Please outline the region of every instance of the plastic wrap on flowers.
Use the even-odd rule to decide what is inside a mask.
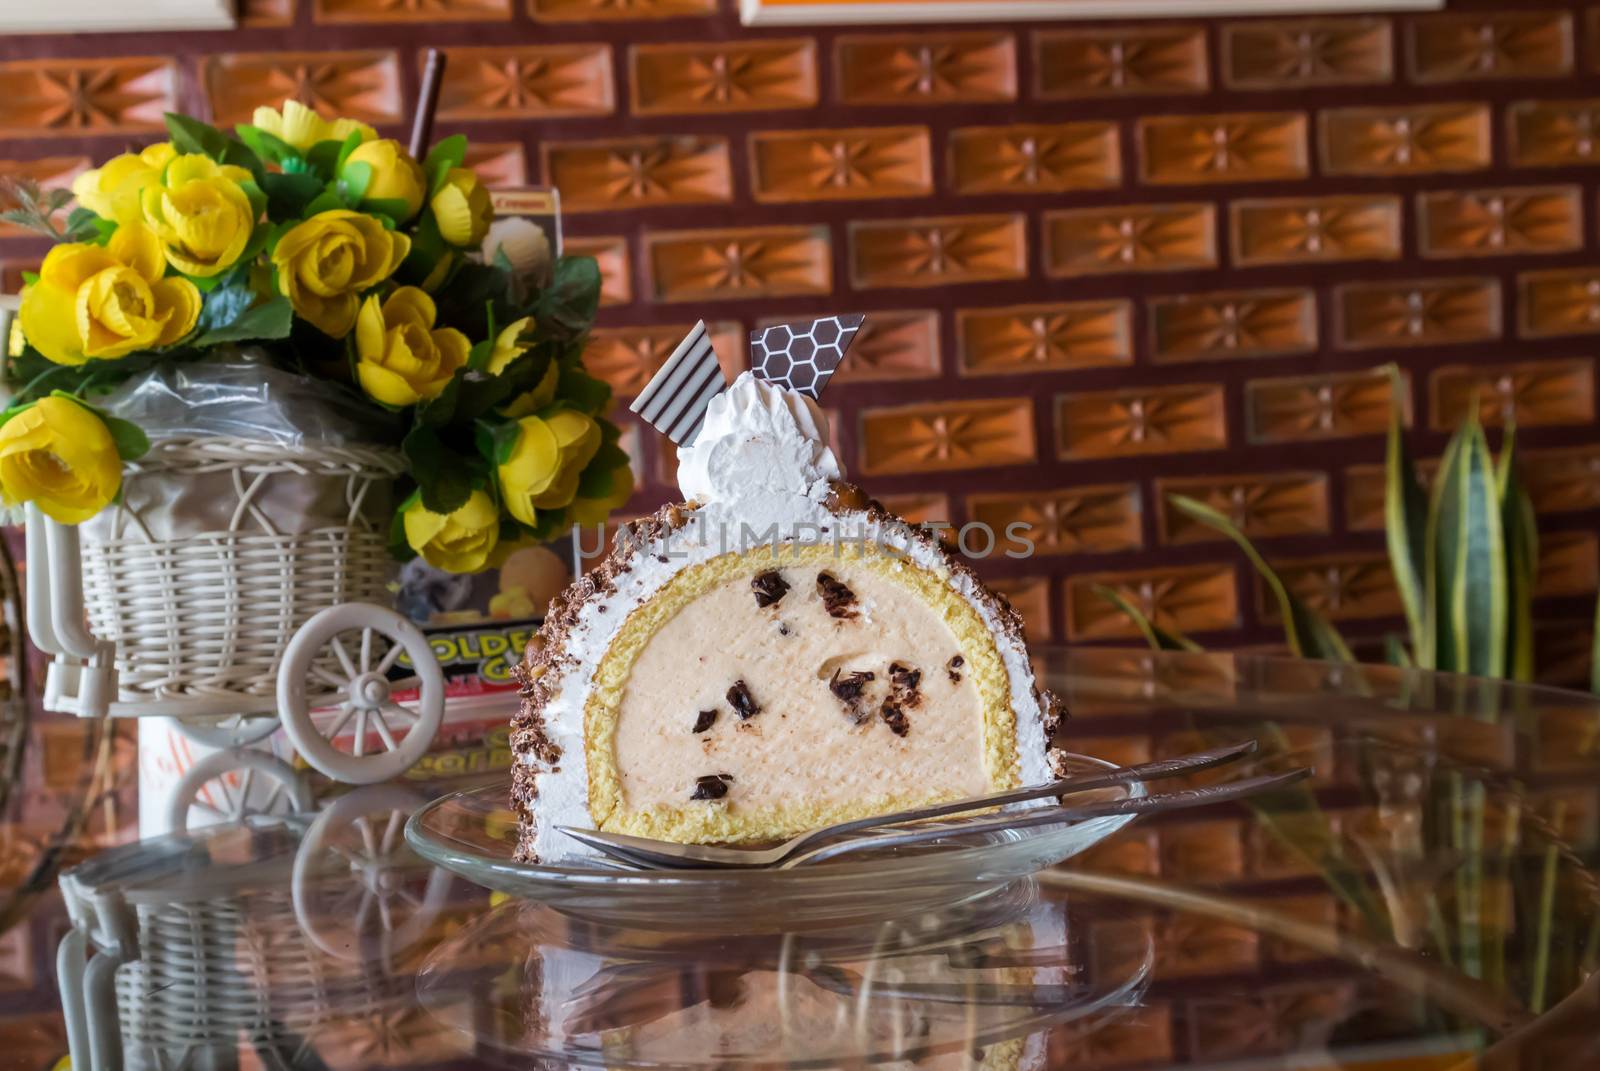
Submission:
[[[164,700],[175,712],[204,708],[240,696],[271,697],[278,660],[293,631],[322,608],[356,600],[388,605],[395,563],[386,546],[392,484],[405,467],[397,451],[370,444],[387,438],[368,408],[343,397],[325,381],[302,377],[236,352],[198,363],[160,367],[134,377],[96,403],[108,414],[139,423],[151,437],[151,451],[126,465],[121,500],[82,526],[85,601],[94,633],[116,643],[120,696],[124,701]]]

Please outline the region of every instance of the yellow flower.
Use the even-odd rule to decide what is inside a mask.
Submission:
[[[149,228],[136,222],[119,226],[105,247],[79,243],[57,245],[46,255],[38,281],[24,290],[19,318],[26,337],[45,357],[58,364],[79,365],[90,359],[111,360],[133,352],[169,346],[191,332],[198,318],[201,301],[196,285],[183,278],[163,278],[165,266],[160,242]]]
[[[531,317],[524,317],[509,324],[496,336],[486,370],[493,375],[499,375],[517,359],[527,352],[530,346],[519,342],[519,338],[530,330],[536,321]],[[550,404],[554,397],[559,377],[559,367],[552,360],[539,383],[501,407],[503,413],[514,418],[528,415]]]
[[[493,500],[483,491],[474,489],[464,505],[448,515],[435,513],[424,508],[419,497],[405,509],[402,521],[407,542],[429,565],[454,573],[475,573],[488,567],[499,539],[499,516]]]
[[[68,399],[50,396],[17,414],[0,427],[0,490],[9,505],[35,501],[45,514],[64,524],[78,524],[95,515],[116,496],[121,481],[122,463],[107,427],[95,413]]]
[[[240,184],[252,178],[245,168],[218,164],[202,154],[188,154],[175,157],[167,166],[158,183],[147,184],[141,195],[144,217],[161,240],[166,259],[178,272],[207,279],[229,269],[240,259],[255,229],[257,212]]]
[[[354,150],[346,160],[345,169],[353,163],[365,163],[371,167],[372,174],[363,196],[363,205],[376,200],[387,200],[405,202],[405,213],[397,222],[403,223],[412,218],[420,210],[427,188],[427,182],[421,166],[393,139],[382,139],[365,143]]]
[[[455,168],[448,171],[443,185],[433,196],[430,203],[441,235],[446,242],[457,247],[475,246],[481,243],[493,219],[493,208],[489,193],[471,169]]]
[[[360,304],[359,294],[388,278],[411,251],[408,236],[387,230],[377,218],[357,212],[337,208],[319,214],[295,226],[281,238],[270,256],[278,272],[279,291],[290,300],[296,313],[333,338],[344,338],[355,324]]]
[[[489,602],[488,611],[490,617],[498,619],[512,619],[536,616],[538,610],[525,588],[515,585],[492,596]]]
[[[170,142],[161,142],[150,146],[138,153],[126,153],[113,158],[101,167],[80,174],[72,184],[72,190],[79,203],[101,217],[121,224],[141,220],[141,194],[145,187],[159,180],[161,172],[177,154]]]
[[[293,99],[285,101],[281,112],[269,107],[258,107],[253,114],[253,125],[303,152],[319,142],[331,140],[342,142],[354,131],[360,131],[363,142],[375,139],[377,135],[372,127],[351,119],[325,120],[314,111]]]
[[[601,446],[601,430],[591,416],[566,408],[546,418],[526,415],[518,421],[520,432],[510,456],[497,470],[506,508],[514,518],[530,526],[537,525],[537,509],[560,509],[573,501],[581,472]]]
[[[630,466],[625,463],[613,470],[612,491],[604,497],[592,499],[577,497],[572,502],[571,513],[574,523],[582,525],[599,525],[604,523],[611,512],[624,506],[634,491],[634,477]]]
[[[471,345],[462,333],[452,328],[435,328],[436,307],[431,297],[418,287],[400,287],[381,304],[376,294],[367,298],[361,308],[356,325],[357,375],[364,390],[374,399],[393,406],[407,406],[436,396],[469,357]]]

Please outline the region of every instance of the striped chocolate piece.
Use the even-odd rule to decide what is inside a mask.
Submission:
[[[697,436],[710,400],[729,386],[720,367],[704,320],[697,323],[630,406],[630,410],[638,414],[679,446],[690,446]]]
[[[750,336],[751,368],[758,377],[768,382],[818,398],[865,320],[865,314],[856,313],[824,317],[808,322],[777,324],[753,331]]]

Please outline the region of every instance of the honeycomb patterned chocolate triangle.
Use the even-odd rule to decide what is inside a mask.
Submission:
[[[750,363],[755,375],[768,382],[794,390],[817,399],[865,321],[865,314],[856,313],[824,317],[808,322],[777,324],[750,332]]]

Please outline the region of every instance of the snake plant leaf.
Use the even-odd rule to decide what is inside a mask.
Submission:
[[[1391,569],[1411,636],[1412,650],[1423,650],[1424,612],[1424,591],[1423,572],[1426,556],[1428,501],[1417,477],[1415,466],[1405,442],[1403,433],[1406,385],[1397,365],[1385,366],[1391,380],[1391,413],[1385,462],[1385,528]]]
[[[1244,533],[1236,527],[1228,517],[1199,501],[1182,495],[1170,494],[1167,499],[1179,510],[1228,537],[1241,548],[1274,595],[1283,619],[1287,642],[1292,652],[1300,657],[1350,663],[1355,660],[1347,644],[1332,624],[1305,604],[1291,592]]]
[[[1181,633],[1159,626],[1118,592],[1106,586],[1097,584],[1092,587],[1093,592],[1113,605],[1120,611],[1137,627],[1153,650],[1199,653],[1204,650],[1196,642]]]
[[[1435,559],[1427,577],[1428,604],[1436,627],[1435,669],[1493,677],[1504,676],[1507,629],[1507,568],[1495,467],[1473,401],[1468,418],[1447,449],[1429,509],[1430,549]]]
[[[1401,668],[1413,668],[1415,664],[1411,655],[1406,646],[1403,637],[1393,633],[1386,633],[1383,638],[1383,645],[1385,660],[1389,665]]]
[[[1528,681],[1533,677],[1532,599],[1538,571],[1538,533],[1535,509],[1518,475],[1515,446],[1516,434],[1514,425],[1508,424],[1497,463],[1496,482],[1505,548],[1507,591],[1507,616],[1506,671],[1513,680]]]

